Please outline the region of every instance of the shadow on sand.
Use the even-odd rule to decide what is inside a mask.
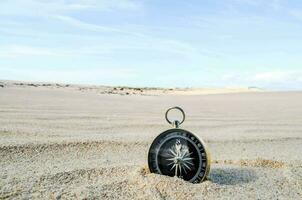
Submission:
[[[209,175],[209,180],[212,182],[223,185],[234,185],[252,182],[256,181],[258,178],[255,171],[251,169],[243,168],[224,168],[214,167],[216,168],[212,168]]]

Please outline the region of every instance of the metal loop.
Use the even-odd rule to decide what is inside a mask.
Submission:
[[[182,108],[175,106],[177,107],[172,107],[167,110],[165,114],[165,118],[168,123],[173,125],[174,123],[175,122],[171,122],[168,118],[168,115],[169,111],[173,110],[174,109],[178,110],[182,113],[183,117],[181,121],[179,123],[177,120],[178,125],[182,124],[185,120],[185,114]]]

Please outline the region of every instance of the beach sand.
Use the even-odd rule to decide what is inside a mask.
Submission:
[[[302,92],[264,92],[256,88],[238,89],[173,89],[82,86],[76,85],[37,83],[27,83],[8,81],[0,81],[0,199],[205,199],[302,199]],[[211,170],[207,181],[199,184],[192,184],[176,178],[148,173],[147,156],[149,145],[157,135],[170,127],[164,119],[165,109],[176,105],[182,107],[188,116],[181,128],[191,131],[203,139],[208,146],[212,159]]]

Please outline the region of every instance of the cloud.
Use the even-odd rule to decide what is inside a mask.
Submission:
[[[0,49],[0,57],[9,58],[13,58],[19,56],[60,56],[61,54],[56,51],[46,48],[34,47],[30,46],[14,45],[11,45],[7,46],[2,46]]]
[[[262,0],[230,0],[233,2],[242,4],[246,4],[255,6],[256,5],[260,5],[262,2]]]
[[[82,29],[98,32],[122,32],[121,30],[107,27],[83,22],[83,21],[75,19],[75,18],[67,16],[59,16],[60,15],[52,17],[55,19],[61,20],[59,21],[65,22],[71,25]]]
[[[192,47],[190,44],[180,41],[162,38],[153,37],[152,35],[141,33],[137,30],[127,30],[124,28],[114,28],[106,26],[97,25],[89,23],[67,16],[54,16],[54,18],[59,20],[72,26],[85,30],[95,32],[107,32],[114,33],[122,35],[128,35],[136,37],[133,41],[137,41],[127,47],[124,45],[119,44],[118,46],[112,45],[114,49],[121,49],[125,50],[127,49],[138,50],[142,50],[166,52],[181,55],[188,57],[204,55],[209,55],[213,53],[209,51],[205,50],[199,53],[196,48]],[[113,49],[110,46],[109,49]]]
[[[121,46],[116,46],[112,45],[108,46],[104,45],[100,47],[101,46],[82,46],[78,48],[63,48],[55,47],[57,48],[31,46],[25,45],[15,45],[17,44],[12,45],[0,46],[0,58],[4,58],[13,59],[19,57],[36,57],[40,56],[53,57],[68,57],[91,56],[96,56],[105,55],[117,50],[122,49],[124,48]],[[124,47],[125,50],[128,47]]]
[[[273,9],[277,11],[281,9],[282,7],[282,5],[281,0],[272,0],[270,4],[270,5]]]
[[[302,10],[293,9],[289,11],[289,13],[290,15],[298,20],[302,20]]]
[[[302,71],[293,71],[295,70],[290,71],[282,70],[284,71],[278,70],[280,71],[272,71],[260,73],[255,74],[251,79],[251,80],[259,82],[278,83],[290,82],[294,81],[298,82],[302,82]]]
[[[278,11],[286,9],[285,5],[288,3],[286,1],[282,0],[229,0],[225,2],[229,3],[226,5],[234,10],[232,11],[236,11],[238,12],[241,8],[243,6],[248,6],[252,8],[261,8],[266,10]],[[285,2],[285,4],[283,3]]]
[[[231,2],[250,5],[254,6],[265,5],[266,5],[276,9],[280,8],[281,4],[281,1],[283,0],[231,0]]]
[[[19,80],[40,81],[61,82],[63,81],[67,83],[106,83],[104,84],[122,83],[118,81],[124,81],[130,79],[134,79],[138,77],[138,72],[132,69],[128,68],[105,68],[101,67],[97,68],[91,68],[87,67],[86,69],[61,69],[57,70],[43,69],[32,68],[22,67],[24,68],[16,69],[4,68],[0,68],[0,74],[2,74],[1,79],[6,79],[15,80],[17,76]]]
[[[89,23],[77,19],[72,17],[59,15],[55,15],[57,16],[53,16],[53,18],[61,21],[75,27],[85,30],[96,32],[109,32],[114,33],[127,34],[136,36],[145,37],[145,35],[143,34],[138,33],[124,30],[120,28],[115,28],[107,26],[103,26]]]
[[[194,57],[208,56],[208,53],[201,53],[196,49],[185,43],[178,41],[168,40],[164,40],[152,38],[146,38],[145,43],[138,41],[134,43],[132,41],[132,45],[127,44],[113,43],[106,43],[99,45],[98,44],[92,45],[80,45],[76,48],[66,47],[49,47],[24,45],[14,44],[8,45],[4,45],[0,47],[0,58],[9,59],[14,59],[20,57],[42,57],[40,56],[56,58],[57,57],[73,57],[98,56],[105,56],[116,55],[117,53],[124,54],[131,53],[152,52],[161,53],[167,56],[169,55],[180,56],[183,58],[189,58],[194,59]],[[156,45],[150,45],[153,43],[159,43]]]
[[[299,90],[302,90],[302,70],[275,70],[273,71],[253,72],[237,73],[231,73],[225,74],[221,76],[221,80],[227,85],[231,85],[252,86],[260,87],[268,89]]]
[[[0,13],[7,15],[20,15],[33,16],[42,15],[44,16],[62,14],[67,13],[91,11],[101,11],[124,10],[138,10],[143,6],[139,1],[129,0],[76,0],[70,1],[54,0],[50,1],[30,0],[11,0],[7,1],[0,1]]]
[[[194,59],[201,56],[216,56],[216,53],[206,49],[198,50],[194,44],[187,43],[181,40],[172,39],[168,36],[164,37],[154,36],[154,32],[148,26],[141,29],[128,24],[112,25],[103,25],[99,22],[92,23],[81,15],[75,14],[71,14],[71,12],[102,11],[122,10],[131,11],[137,11],[143,8],[142,1],[128,0],[75,0],[71,1],[55,0],[51,1],[31,0],[9,0],[0,2],[0,13],[18,16],[30,15],[31,19],[15,18],[11,18],[4,17],[0,22],[3,26],[0,27],[0,31],[9,37],[18,37],[19,41],[28,41],[34,38],[39,38],[40,47],[22,46],[22,43],[15,46],[5,47],[0,48],[0,57],[32,56],[38,55],[51,56],[62,56],[79,55],[98,54],[97,50],[101,49],[101,53],[107,52],[111,53],[114,50],[133,50],[135,54],[138,50],[165,55],[179,55],[185,58]],[[58,47],[55,49],[43,48],[49,41],[54,41],[60,46],[64,46],[63,38],[67,45],[76,38],[79,45],[78,49],[69,49],[68,45],[65,50]],[[68,31],[64,32],[66,26],[68,26]],[[85,46],[90,46],[90,49],[85,49]],[[46,46],[53,46],[51,43]],[[44,26],[44,24],[49,24],[49,26]],[[105,33],[103,34],[94,34],[96,33]],[[93,39],[93,46],[91,44]],[[13,24],[8,22],[14,22]]]

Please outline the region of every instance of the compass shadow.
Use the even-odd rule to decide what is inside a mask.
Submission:
[[[222,185],[234,185],[247,183],[256,181],[258,178],[258,177],[255,170],[246,168],[223,168],[217,167],[211,169],[208,179],[212,182],[215,183]]]

